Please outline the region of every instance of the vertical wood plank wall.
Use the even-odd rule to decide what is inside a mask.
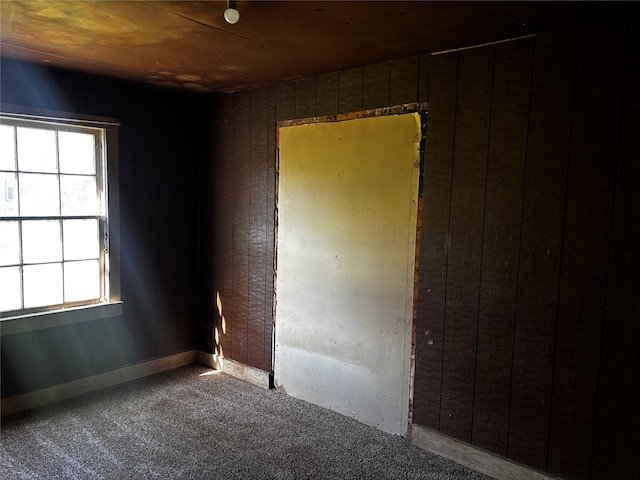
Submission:
[[[414,422],[536,469],[571,479],[639,478],[639,385],[640,303],[638,299],[638,163],[638,46],[633,25],[611,23],[604,25],[571,26],[530,38],[434,56],[425,55],[282,83],[263,89],[218,96],[211,107],[217,120],[213,127],[216,192],[210,197],[212,227],[202,245],[217,245],[217,280],[206,297],[210,312],[219,291],[227,327],[219,342],[225,356],[270,372],[273,286],[275,151],[275,121],[348,112],[416,101],[429,102],[417,305]],[[222,329],[220,317],[204,319]]]
[[[199,117],[199,104],[193,98],[132,85],[127,83],[63,71],[3,58],[1,82],[3,103],[115,118],[120,120],[119,137],[121,247],[121,287],[124,314],[117,317],[1,337],[1,362],[2,394],[4,398],[115,369],[131,364],[196,348],[197,323],[198,221],[197,172],[198,156],[205,150],[199,147],[199,122],[186,123]]]

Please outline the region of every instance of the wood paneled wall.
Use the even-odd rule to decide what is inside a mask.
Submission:
[[[637,255],[618,235],[639,235],[617,216],[636,202],[619,182],[621,165],[636,170],[626,174],[638,178],[637,158],[622,146],[637,126],[626,117],[636,110],[638,95],[629,91],[637,73],[637,44],[623,24],[566,29],[524,40],[432,58],[430,65],[430,121],[428,127],[421,251],[414,422],[539,469],[571,479],[604,478],[636,478],[640,470],[631,459],[639,441],[629,438],[639,424],[631,405],[640,399],[631,387],[617,400],[607,399],[609,375],[618,376],[613,364],[627,372],[629,385],[638,383],[638,346],[630,346],[614,361],[611,350],[627,338],[605,332],[624,323],[627,334],[638,340],[639,300],[615,300],[626,289],[615,280],[638,267]],[[616,435],[602,414],[618,415],[623,403],[631,424],[618,423]],[[629,262],[623,274],[611,256],[622,247]],[[615,448],[602,441],[606,434]]]
[[[203,244],[211,247],[203,248],[203,330],[211,341],[211,351],[217,346],[224,356],[266,371],[271,371],[274,273],[274,260],[276,121],[342,113],[417,101],[418,97],[426,99],[426,68],[428,57],[423,58],[423,72],[419,71],[421,58],[408,59],[288,82],[269,87],[220,96],[211,105],[210,115],[215,119],[211,133],[211,156],[218,160],[202,166],[202,185],[215,182],[216,189],[203,188],[202,206]],[[219,294],[226,329],[215,304]],[[212,345],[216,327],[218,328],[219,345]]]
[[[417,101],[429,103],[417,304],[414,422],[529,466],[570,479],[639,478],[640,468],[634,457],[640,449],[639,383],[640,307],[635,274],[640,267],[638,213],[639,64],[637,22],[571,26],[530,38],[439,55],[427,55],[281,83],[267,88],[219,96],[212,105],[214,150],[204,176],[218,187],[203,197],[204,245],[212,248],[204,270],[214,275],[207,287],[205,329],[219,328],[219,345],[225,356],[267,371],[271,371],[276,121],[349,112]],[[226,327],[224,334],[215,306],[216,292],[220,295]]]
[[[121,287],[123,303],[123,316],[2,337],[2,398],[113,370],[123,366],[196,348],[197,311],[198,225],[197,166],[203,150],[199,145],[204,135],[200,133],[203,115],[195,98],[40,66],[3,58],[1,83],[2,103],[115,118],[120,121],[119,140],[121,246]]]

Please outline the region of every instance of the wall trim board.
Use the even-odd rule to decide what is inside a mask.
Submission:
[[[428,111],[428,103],[424,102],[412,102],[412,103],[359,111],[355,112],[304,118],[279,121],[276,124],[277,127],[284,127],[293,126],[316,123],[323,123],[338,122],[348,120],[373,117],[381,116],[396,115],[418,112]]]
[[[115,301],[70,308],[41,312],[6,318],[0,318],[0,336],[11,335],[51,328],[114,317],[122,315],[123,305],[121,301]]]
[[[521,36],[513,37],[505,39],[489,42],[473,45],[456,48],[429,53],[432,56],[446,54],[450,53],[459,52],[472,49],[485,47],[499,44],[512,42],[537,36],[537,34],[529,34]]]
[[[197,363],[216,369],[235,377],[266,389],[270,389],[270,374],[260,369],[226,358],[222,358],[217,355],[198,350],[196,359]]]
[[[206,352],[201,350],[197,350],[196,355],[196,363],[209,367],[213,369],[219,369],[219,365],[217,361],[217,355],[215,354]]]
[[[413,444],[422,449],[452,460],[458,463],[499,480],[559,480],[559,477],[553,476],[511,461],[507,459],[439,433],[433,430],[413,424],[411,432],[411,439]]]
[[[1,103],[0,110],[4,116],[19,119],[29,118],[53,122],[60,124],[70,124],[93,125],[101,128],[116,127],[121,126],[120,120],[114,118],[55,110],[44,108],[31,107],[23,105],[17,105],[9,103]]]
[[[38,390],[2,399],[0,412],[3,416],[38,407],[69,398],[148,376],[195,363],[196,359],[196,350],[190,350],[183,352],[106,372]]]
[[[269,373],[233,360],[224,358],[226,359],[220,359],[221,370],[225,373],[258,386],[268,389],[270,385],[270,378]]]

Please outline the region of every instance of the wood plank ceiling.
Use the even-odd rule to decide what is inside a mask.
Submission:
[[[611,10],[611,2],[523,2],[331,1],[238,1],[237,6],[241,16],[237,25],[227,24],[222,16],[228,1],[45,1],[3,0],[0,4],[0,51],[2,55],[100,75],[153,84],[162,87],[196,92],[235,91],[285,79],[319,74],[421,54],[533,34],[557,24],[575,20],[586,15],[600,15],[604,9]]]

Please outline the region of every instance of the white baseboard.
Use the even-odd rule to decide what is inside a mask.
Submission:
[[[511,461],[507,459],[478,448],[421,426],[413,425],[411,429],[412,443],[418,447],[454,461],[477,471],[493,477],[498,480],[558,480],[558,478]]]
[[[270,386],[270,382],[269,373],[264,371],[227,358],[222,358],[214,354],[198,351],[197,354],[197,362],[203,365],[220,370],[227,374],[256,385],[268,389]]]
[[[152,360],[84,378],[23,394],[2,399],[0,411],[2,416],[37,407],[104,388],[194,363],[196,362],[196,350],[191,350]]]

